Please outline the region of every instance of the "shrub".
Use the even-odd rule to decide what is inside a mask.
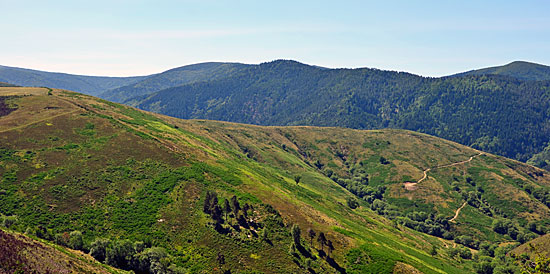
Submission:
[[[76,250],[82,250],[83,248],[83,240],[82,233],[79,231],[72,231],[69,235],[69,247]]]

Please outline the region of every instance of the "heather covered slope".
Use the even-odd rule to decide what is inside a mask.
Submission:
[[[0,118],[0,177],[0,214],[17,217],[17,223],[11,227],[63,243],[63,234],[77,230],[82,232],[85,249],[97,244],[97,238],[109,238],[107,246],[116,247],[143,241],[148,249],[136,251],[125,261],[108,261],[127,270],[146,256],[145,250],[162,248],[167,251],[166,267],[192,272],[252,271],[289,273],[318,272],[387,273],[397,269],[416,269],[426,273],[455,273],[473,271],[476,264],[467,254],[497,249],[498,243],[523,242],[548,229],[549,175],[543,171],[518,162],[478,151],[458,144],[422,134],[400,130],[367,131],[336,128],[299,127],[266,127],[202,120],[183,120],[150,113],[73,92],[35,88],[2,88],[1,92],[7,104],[17,108]],[[240,210],[219,214],[225,199],[233,199],[242,205]],[[335,247],[330,253],[325,242],[317,240],[321,232]],[[541,229],[534,232],[528,229],[531,222]],[[301,237],[296,240],[295,226],[301,229]],[[309,237],[308,227],[317,232],[314,238]]]
[[[0,229],[0,273],[4,274],[13,273],[111,273],[126,273],[117,269],[99,263],[90,256],[73,250],[35,239],[29,237],[19,233],[7,231]]]

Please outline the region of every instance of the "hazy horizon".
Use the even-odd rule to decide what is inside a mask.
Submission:
[[[501,65],[519,60],[550,65],[550,19],[547,15],[550,5],[548,1],[463,1],[456,3],[436,1],[382,3],[371,1],[341,1],[337,3],[312,1],[264,3],[255,1],[97,1],[84,3],[64,1],[14,1],[0,0],[0,7],[7,12],[0,19],[4,39],[0,46],[0,65],[81,75],[124,76],[147,75],[190,64],[213,61],[255,64],[280,59],[292,59],[303,63],[332,68],[352,68],[365,67],[405,72],[432,77],[443,76],[475,69]]]

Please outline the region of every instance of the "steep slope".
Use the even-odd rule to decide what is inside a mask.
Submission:
[[[398,128],[424,132],[490,152],[524,161],[541,151],[549,140],[550,132],[549,94],[550,82],[524,82],[511,78],[495,76],[473,76],[442,78],[425,78],[410,74],[368,69],[323,69],[302,64],[292,61],[275,61],[244,69],[232,76],[224,79],[181,86],[164,90],[132,101],[136,107],[180,118],[208,119],[265,125],[298,125],[337,126],[361,129]]]
[[[365,131],[336,128],[294,127],[264,127],[209,121],[189,121],[148,113],[88,96],[70,92],[37,88],[1,88],[6,103],[18,108],[0,118],[0,212],[15,223],[10,226],[70,246],[72,230],[81,230],[84,244],[96,258],[121,268],[155,272],[153,266],[192,272],[250,271],[292,273],[305,271],[363,273],[387,273],[398,269],[416,269],[426,273],[456,273],[473,270],[475,265],[465,248],[455,249],[451,240],[481,250],[494,250],[497,244],[531,239],[534,235],[524,227],[532,221],[543,230],[548,230],[549,174],[518,162],[487,154],[447,141],[426,135],[402,130]],[[164,254],[161,266],[152,262],[152,254]],[[308,227],[324,237],[309,238]],[[458,251],[466,261],[454,259]],[[411,182],[416,182],[413,188],[405,188]],[[323,239],[330,240],[333,251]],[[301,228],[301,236],[293,226]]]
[[[499,75],[508,76],[523,80],[533,80],[537,81],[546,80],[550,80],[550,66],[547,66],[539,64],[522,61],[516,61],[505,65],[486,68],[465,72],[454,75],[455,76],[478,75]]]
[[[90,256],[69,249],[33,239],[21,234],[0,229],[0,273],[91,273],[126,273],[99,263]]]
[[[209,63],[202,63],[190,65],[172,69],[146,78],[129,85],[106,91],[99,95],[102,98],[117,102],[124,102],[130,100],[134,97],[150,94],[165,89],[195,82],[207,81],[227,77],[240,69],[247,67],[247,65],[236,63],[221,63],[211,62]]]
[[[15,85],[35,87],[40,86],[47,86],[53,88],[58,88],[62,89],[73,90],[92,95],[97,95],[106,90],[115,88],[131,84],[146,78],[148,76],[128,77],[103,77],[93,76],[75,75],[63,73],[58,73],[19,68],[4,66],[0,66],[0,81],[7,82]]]

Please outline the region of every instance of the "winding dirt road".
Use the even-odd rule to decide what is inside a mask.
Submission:
[[[434,169],[449,167],[467,163],[473,160],[474,158],[479,156],[483,154],[481,151],[480,153],[470,157],[468,160],[453,163],[445,165],[432,167],[433,168],[428,168],[423,171],[423,177],[416,182],[405,182],[404,185],[405,189],[410,190],[408,191],[413,191],[417,189],[417,184],[421,183],[424,180],[428,177],[428,172]],[[466,207],[467,202],[464,202],[462,206],[456,210],[455,215],[455,216],[448,221],[453,222],[455,222],[455,219],[458,217],[461,210],[465,205]]]
[[[423,171],[423,177],[416,182],[405,182],[404,185],[406,189],[411,191],[416,189],[416,185],[420,183],[428,177],[428,172],[432,170],[433,169],[437,169],[449,167],[467,163],[473,160],[474,158],[479,156],[483,154],[481,151],[480,153],[470,157],[468,160],[466,160],[445,165],[428,168]]]
[[[466,207],[467,202],[464,202],[462,206],[456,210],[455,215],[454,217],[449,220],[449,222],[455,222],[455,220],[458,216],[461,210],[465,205]]]

